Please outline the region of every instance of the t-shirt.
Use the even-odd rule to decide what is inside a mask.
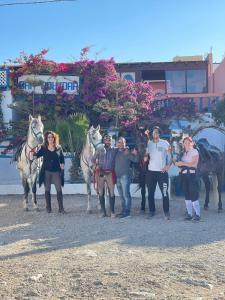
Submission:
[[[184,152],[184,153],[181,159],[183,162],[190,163],[192,160],[194,156],[198,156],[199,154],[197,150],[193,148],[193,149],[188,150],[190,151]],[[192,167],[197,168],[197,165],[198,161],[195,166]]]
[[[149,154],[150,158],[148,166],[148,170],[151,171],[161,171],[168,163],[168,159],[170,146],[168,142],[166,140],[158,139],[160,140],[156,143],[152,141],[150,141],[148,142],[146,152]]]

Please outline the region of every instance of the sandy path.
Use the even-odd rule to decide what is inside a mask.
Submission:
[[[106,218],[102,219],[97,216],[97,211],[91,215],[85,213],[86,203],[85,196],[65,196],[65,204],[68,214],[58,216],[55,197],[54,200],[53,213],[49,215],[44,211],[44,198],[39,196],[40,212],[30,211],[25,213],[22,209],[21,196],[17,197],[11,196],[6,197],[0,196],[0,299],[171,299],[225,299],[225,213],[218,214],[212,207],[209,212],[204,212],[200,223],[187,222],[183,221],[183,203],[182,199],[171,200],[171,211],[172,217],[170,221],[165,221],[162,214],[161,201],[157,202],[158,213],[151,221],[137,211],[140,199],[134,199],[134,206],[133,217],[126,220]]]

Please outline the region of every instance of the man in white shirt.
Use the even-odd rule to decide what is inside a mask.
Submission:
[[[155,214],[155,201],[154,196],[157,184],[158,183],[160,189],[162,194],[163,200],[163,208],[166,220],[170,219],[169,207],[168,184],[168,171],[172,163],[170,152],[170,145],[166,140],[160,139],[160,129],[157,125],[153,129],[153,140],[148,142],[145,157],[145,161],[149,160],[148,168],[146,176],[146,182],[148,190],[148,201],[149,205],[150,217],[153,217]]]

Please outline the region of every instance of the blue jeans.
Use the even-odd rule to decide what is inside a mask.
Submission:
[[[131,200],[130,188],[131,180],[130,176],[127,175],[117,176],[117,187],[119,195],[121,199],[122,207],[122,214],[124,215],[128,215],[130,214],[131,204],[132,198]]]

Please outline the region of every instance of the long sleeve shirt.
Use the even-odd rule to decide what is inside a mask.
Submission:
[[[110,147],[111,148],[105,148],[105,152],[96,153],[93,157],[92,161],[95,163],[96,161],[96,159],[98,159],[98,163],[101,169],[104,170],[114,170],[115,168],[115,158],[118,151],[118,150],[119,149]]]
[[[119,177],[125,175],[131,176],[131,168],[130,166],[131,162],[138,162],[139,159],[138,156],[131,153],[125,153],[124,150],[128,151],[126,150],[128,149],[123,149],[118,151],[116,156],[115,163],[115,171],[117,176]]]
[[[35,154],[33,155],[37,157],[37,158],[42,157],[43,157],[43,165],[44,169],[48,171],[53,172],[61,171],[60,164],[64,164],[65,162],[64,156],[62,150],[61,146],[57,148],[53,151],[48,150],[48,148],[42,146],[39,151]]]

